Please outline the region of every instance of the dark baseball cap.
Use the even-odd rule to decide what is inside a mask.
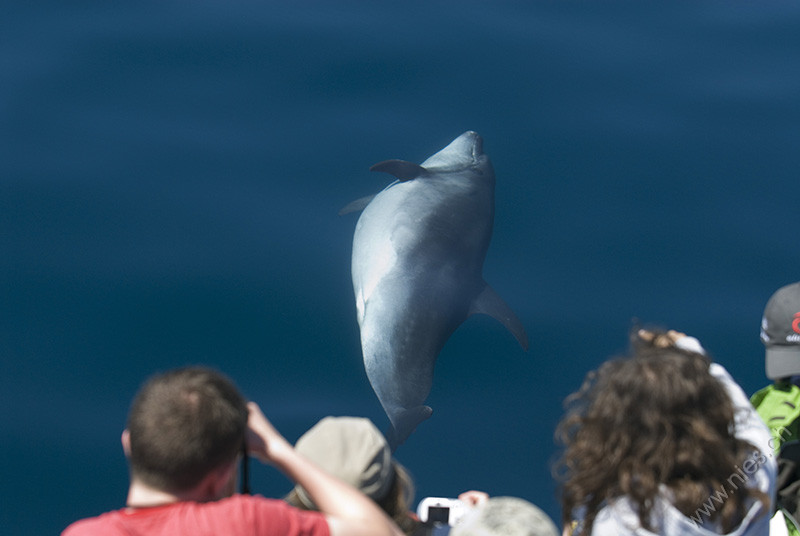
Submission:
[[[800,281],[780,288],[772,296],[766,305],[762,319],[761,330],[761,339],[766,348],[766,376],[771,379],[778,379],[791,376],[800,375]]]

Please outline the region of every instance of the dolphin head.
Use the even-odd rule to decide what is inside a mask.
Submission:
[[[483,153],[483,140],[475,131],[467,131],[454,140],[447,146],[424,161],[421,166],[431,172],[452,172],[471,168],[476,169],[481,169],[489,165],[488,156]]]

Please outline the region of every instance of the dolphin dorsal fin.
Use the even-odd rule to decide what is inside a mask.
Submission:
[[[377,194],[366,196],[353,201],[348,204],[341,209],[338,213],[339,216],[353,212],[359,211],[364,209],[372,200]]]
[[[476,314],[484,314],[493,317],[504,325],[514,336],[522,348],[527,351],[528,347],[528,337],[522,324],[515,314],[497,293],[487,284],[471,305],[469,315]]]
[[[370,167],[370,171],[375,171],[388,173],[395,177],[401,181],[406,181],[427,175],[427,170],[423,167],[417,164],[411,162],[400,160],[387,160],[378,163]]]

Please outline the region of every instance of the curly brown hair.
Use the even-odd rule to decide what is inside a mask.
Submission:
[[[637,513],[642,527],[653,531],[651,513],[662,484],[670,490],[672,504],[687,517],[695,515],[713,490],[717,490],[757,449],[734,435],[734,407],[722,384],[709,373],[710,360],[706,356],[663,343],[665,334],[656,334],[648,342],[633,334],[631,356],[612,359],[588,374],[580,390],[566,399],[567,412],[556,430],[556,440],[565,448],[556,468],[556,476],[561,482],[562,518],[567,527],[575,514],[583,508],[583,523],[575,530],[580,534],[591,534],[594,518],[608,501],[627,495]],[[727,532],[740,523],[751,499],[768,506],[770,502],[766,494],[752,487],[742,487],[708,516]]]

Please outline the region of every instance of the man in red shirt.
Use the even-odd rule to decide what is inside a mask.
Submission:
[[[401,532],[375,503],[355,489],[325,472],[297,453],[289,442],[275,429],[255,403],[246,401],[228,378],[216,371],[201,367],[188,367],[153,376],[139,391],[132,404],[122,442],[130,466],[130,485],[125,508],[75,522],[64,530],[61,536],[168,535],[250,535],[255,536],[304,535],[403,536]],[[296,509],[277,499],[234,494],[239,457],[244,446],[250,455],[275,466],[307,491],[320,511],[308,512]]]

